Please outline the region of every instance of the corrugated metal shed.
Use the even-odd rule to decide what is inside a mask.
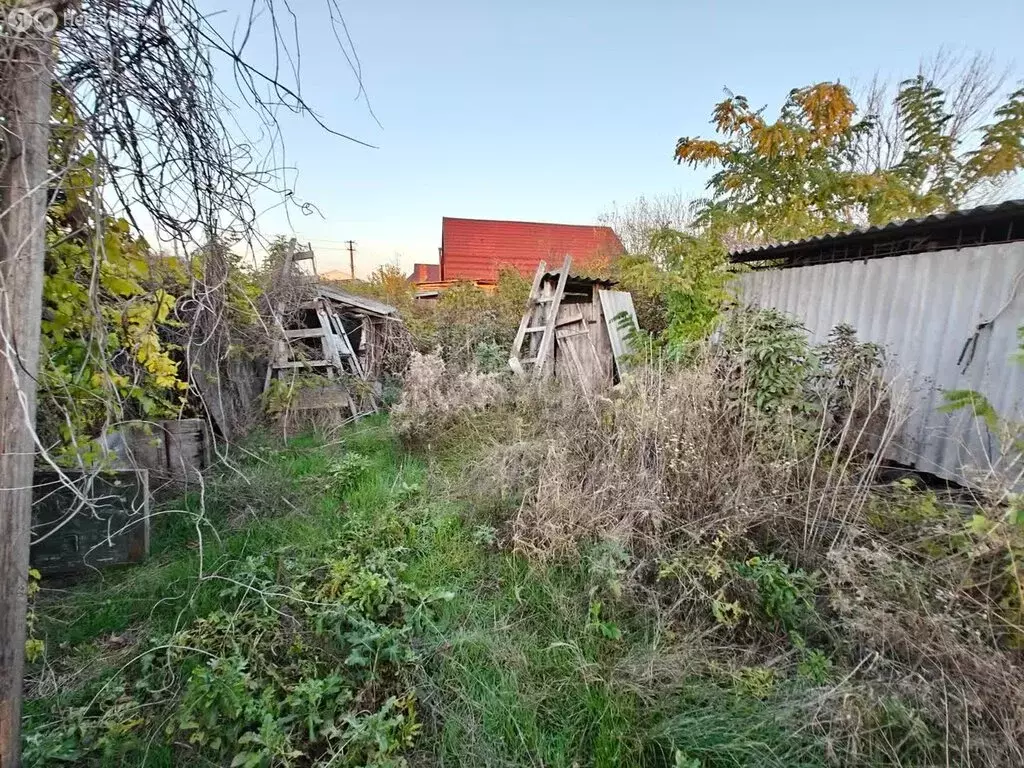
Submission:
[[[571,255],[575,264],[581,266],[610,259],[625,252],[621,242],[610,227],[510,221],[484,220],[444,217],[442,223],[441,280],[495,280],[501,267],[512,266],[526,277],[532,277],[540,261],[559,264],[566,255]]]
[[[857,329],[859,338],[883,344],[888,355],[888,377],[908,395],[910,414],[891,451],[890,458],[949,479],[966,482],[965,468],[985,468],[999,456],[997,439],[966,413],[939,413],[943,390],[970,389],[983,393],[1003,416],[1024,420],[1024,366],[1010,359],[1017,346],[1017,329],[1024,321],[1024,241],[948,250],[748,272],[738,278],[738,295],[745,303],[782,309],[800,318],[816,342],[824,342],[831,328],[846,321]]]

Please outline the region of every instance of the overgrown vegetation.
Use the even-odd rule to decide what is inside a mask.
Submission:
[[[640,702],[662,708],[680,689],[735,697],[741,711],[763,706],[780,732],[756,748],[730,718],[712,707],[708,717],[724,717],[732,743],[697,746],[681,740],[653,759],[649,742],[629,759],[655,765],[675,748],[695,765],[826,764],[856,765],[1013,764],[1024,755],[1024,725],[1015,704],[1024,677],[1017,658],[1021,641],[1019,553],[1010,540],[1021,533],[1005,497],[942,496],[908,482],[888,483],[879,475],[878,456],[903,416],[898,399],[879,381],[880,350],[839,326],[824,347],[813,348],[793,320],[774,312],[739,312],[727,324],[720,343],[683,367],[671,364],[640,368],[608,397],[587,401],[572,393],[549,391],[496,401],[491,410],[467,409],[466,425],[446,425],[462,439],[482,433],[491,445],[460,487],[476,508],[482,540],[525,556],[540,575],[580,567],[588,573],[587,623],[603,642],[640,655],[644,683],[614,678]],[[642,655],[653,624],[658,652]],[[582,658],[599,677],[602,664],[583,653]],[[693,727],[695,714],[684,707],[680,720]],[[721,737],[721,722],[704,723]],[[625,627],[640,616],[643,628]]]
[[[255,440],[249,464],[208,479],[203,495],[160,510],[152,562],[66,591],[45,582],[35,604],[34,634],[41,643],[31,678],[25,742],[28,765],[68,761],[79,764],[396,765],[764,766],[1013,765],[1024,755],[1024,734],[1017,704],[1024,679],[1017,656],[1024,631],[1009,536],[1020,536],[1001,508],[881,479],[874,456],[902,415],[878,377],[879,351],[842,326],[821,349],[813,347],[790,319],[772,312],[739,312],[712,346],[693,350],[687,362],[641,366],[610,394],[589,400],[569,390],[508,387],[501,375],[454,369],[437,354],[417,356],[394,414],[351,425],[332,444],[310,436],[282,445]]]
[[[232,252],[229,243],[214,240],[188,254],[170,254],[154,249],[126,218],[116,218],[105,213],[93,146],[66,96],[53,91],[53,125],[50,147],[55,186],[46,217],[46,252],[41,333],[40,407],[37,428],[42,446],[54,449],[53,458],[68,465],[93,466],[104,458],[97,442],[114,424],[133,419],[152,420],[205,414],[191,368],[198,368],[196,347],[223,348],[224,357],[260,356],[270,347],[264,320],[270,306],[262,297],[273,289],[274,254],[263,272]],[[208,353],[203,364],[212,369],[219,362],[216,354]],[[205,374],[215,380],[216,370],[205,370]]]
[[[641,323],[636,364],[615,389],[587,397],[553,384],[512,383],[504,364],[530,283],[516,272],[503,271],[494,292],[458,283],[432,303],[414,300],[414,288],[397,269],[383,267],[358,289],[399,307],[411,337],[385,366],[389,415],[287,441],[255,435],[194,494],[157,509],[151,562],[72,586],[32,578],[25,746],[26,764],[291,766],[514,765],[662,767],[1014,765],[1023,763],[1024,507],[999,467],[989,469],[984,497],[949,493],[882,476],[879,458],[905,413],[881,378],[882,350],[841,325],[817,348],[795,319],[771,310],[720,312],[729,299],[726,248],[739,237],[768,240],[946,208],[1019,167],[1020,92],[1012,95],[966,153],[940,88],[921,78],[903,82],[897,98],[905,148],[892,166],[865,171],[854,155],[876,128],[841,86],[822,84],[794,91],[775,124],[735,96],[716,107],[716,125],[726,141],[680,140],[678,160],[722,166],[695,221],[682,215],[632,232],[630,252],[607,269],[634,296]],[[157,257],[119,221],[99,218],[87,205],[92,183],[73,168],[51,214],[43,395],[61,406],[42,432],[83,458],[78,436],[94,435],[113,417],[164,416],[190,406],[175,337],[209,265]],[[224,310],[241,326],[256,326],[268,286],[214,243],[204,252],[225,282]],[[968,408],[1002,439],[1010,462],[1020,462],[1020,429],[974,392],[949,392],[947,408]],[[276,415],[317,378],[270,389],[264,403]],[[265,270],[273,274],[283,242],[279,240]],[[90,160],[69,141],[78,165]]]
[[[186,499],[185,507],[160,512],[155,561],[129,573],[115,573],[60,600],[43,598],[41,634],[48,650],[33,674],[25,740],[25,762],[30,765],[110,763],[177,764],[189,754],[207,763],[243,766],[308,764],[393,765],[421,731],[412,674],[422,658],[417,644],[435,604],[449,597],[407,579],[409,547],[418,535],[416,519],[405,510],[419,493],[417,465],[403,465],[374,427],[367,426],[333,446],[300,439],[286,447],[254,446],[253,462],[209,482],[202,507],[198,497]]]
[[[364,282],[345,283],[345,289],[364,293],[399,308],[416,350],[424,355],[438,350],[444,360],[460,369],[474,368],[489,372],[503,367],[520,321],[530,288],[530,280],[511,268],[501,269],[493,291],[488,292],[470,282],[457,282],[443,290],[435,300],[415,300],[416,286],[410,282],[399,268],[386,265],[379,268]]]
[[[158,329],[169,321],[179,291],[184,292],[188,280],[183,263],[153,253],[143,239],[133,236],[128,221],[103,215],[95,182],[95,156],[88,148],[71,103],[58,92],[54,94],[51,152],[55,166],[63,169],[55,198],[48,208],[46,226],[47,251],[44,281],[40,397],[44,404],[39,429],[44,445],[60,444],[64,454],[91,455],[89,444],[109,419],[111,411],[148,418],[171,415],[180,408],[187,385],[167,343],[161,340]]]

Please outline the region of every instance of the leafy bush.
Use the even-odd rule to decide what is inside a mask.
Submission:
[[[156,750],[168,761],[241,766],[289,765],[398,766],[420,732],[419,704],[412,681],[421,662],[420,638],[437,602],[450,596],[416,585],[407,575],[408,546],[417,530],[399,507],[417,494],[418,486],[396,482],[379,489],[380,448],[352,439],[344,451],[315,449],[301,443],[285,450],[251,446],[262,462],[252,480],[235,473],[224,479],[209,478],[206,489],[209,511],[259,506],[262,520],[231,538],[231,520],[201,518],[197,525],[221,528],[225,545],[198,542],[198,562],[189,546],[175,546],[117,587],[97,585],[106,601],[82,593],[88,607],[77,623],[93,626],[91,605],[108,605],[117,594],[137,596],[113,602],[135,604],[152,581],[152,603],[140,618],[130,606],[122,618],[131,623],[116,635],[81,644],[49,605],[45,608],[53,654],[46,663],[59,670],[75,661],[58,658],[72,645],[108,661],[68,673],[77,684],[58,688],[50,698],[30,700],[24,732],[24,763],[29,766],[68,762],[78,765],[145,764]],[[340,512],[339,499],[363,500],[368,513]],[[273,520],[269,513],[281,499],[292,513],[286,520]],[[115,641],[131,643],[120,658],[102,647]],[[176,602],[183,581],[193,585],[184,602]],[[303,519],[322,506],[327,509],[315,521]],[[109,627],[116,626],[110,617],[97,617]],[[160,565],[166,555],[183,559]],[[161,529],[163,539],[175,532]]]
[[[803,397],[810,378],[818,368],[819,362],[799,321],[783,312],[771,308],[739,310],[729,314],[723,327],[722,344],[728,363],[735,367],[744,397],[758,410],[767,414],[807,412],[814,404]]]
[[[879,457],[900,418],[880,377],[880,349],[858,342],[850,328],[838,328],[824,347],[813,348],[794,321],[778,313],[752,312],[681,367],[663,363],[636,366],[611,396],[589,399],[577,393],[548,394],[534,403],[535,417],[478,463],[468,480],[482,500],[506,515],[507,540],[518,552],[547,563],[593,562],[595,577],[614,562],[593,552],[602,542],[617,541],[630,565],[613,578],[627,594],[671,626],[719,640],[728,651],[713,661],[738,688],[765,700],[818,685],[832,686],[804,713],[813,728],[841,752],[884,764],[936,762],[947,749],[953,762],[995,766],[1017,762],[1024,753],[1024,729],[1013,701],[1024,682],[1024,669],[1013,659],[1021,622],[1016,519],[996,504],[975,510],[974,525],[964,528],[963,513],[934,493],[909,487],[880,488],[874,483]],[[590,623],[598,634],[609,602],[592,594]],[[956,679],[959,687],[952,696],[942,682]]]
[[[223,583],[222,595],[233,608],[213,611],[167,638],[154,638],[138,660],[106,683],[91,701],[63,712],[60,726],[37,729],[30,724],[26,738],[26,765],[43,764],[55,758],[83,763],[141,751],[144,734],[163,728],[168,738],[188,743],[198,754],[236,766],[291,765],[332,754],[337,765],[393,765],[392,757],[409,747],[420,729],[406,671],[416,660],[413,620],[433,598],[403,580],[400,548],[363,554],[339,553],[317,562],[285,555],[252,557],[215,577]]]
[[[808,614],[813,612],[813,602],[816,586],[814,578],[800,569],[793,569],[785,562],[773,555],[753,557],[732,566],[736,574],[755,583],[759,596],[760,607],[766,617],[781,624],[787,630],[797,629],[803,624]]]

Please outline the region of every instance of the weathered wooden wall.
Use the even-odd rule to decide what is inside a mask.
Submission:
[[[602,316],[597,286],[593,286],[592,301],[564,303],[559,307],[556,323],[555,376],[560,379],[579,383],[587,393],[592,393],[612,384],[612,348]]]
[[[200,474],[211,464],[211,442],[208,428],[205,419],[190,419],[143,422],[139,421],[126,423],[119,429],[123,447],[116,449],[120,460],[128,467],[148,470],[154,490],[163,484],[186,485],[197,482]]]

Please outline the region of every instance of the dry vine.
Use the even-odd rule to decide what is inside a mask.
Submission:
[[[12,1],[0,9],[0,178],[4,179],[0,203],[0,291],[3,295],[0,338],[6,402],[0,433],[22,431],[32,439],[21,451],[15,441],[3,445],[4,481],[25,500],[32,458],[57,471],[77,502],[65,518],[96,511],[67,470],[70,456],[80,473],[96,472],[88,450],[73,450],[60,455],[35,430],[36,363],[23,338],[18,338],[17,312],[38,307],[42,271],[30,261],[41,253],[48,208],[68,201],[64,182],[86,167],[90,188],[78,205],[66,205],[63,232],[46,244],[49,250],[79,236],[90,244],[92,260],[86,300],[93,317],[89,364],[110,382],[131,372],[132,353],[108,355],[100,284],[112,215],[130,220],[135,237],[148,236],[187,265],[188,295],[177,297],[179,319],[185,320],[180,346],[186,368],[200,362],[221,369],[235,340],[225,320],[230,273],[222,246],[245,252],[250,261],[269,244],[258,230],[255,199],[267,195],[309,213],[311,206],[299,202],[290,188],[278,115],[283,111],[308,116],[340,139],[360,142],[325,125],[301,93],[301,61],[295,12],[287,0],[252,0],[229,35],[192,0],[104,0],[80,3]],[[22,631],[6,639],[0,672],[0,762],[16,764]],[[29,542],[27,524],[4,551],[0,572],[5,597],[18,595],[2,626],[22,626]],[[32,123],[40,136],[20,129],[19,112],[28,86],[38,87],[42,110],[64,109],[74,120],[51,122],[52,138],[40,119]],[[321,7],[363,97],[360,65],[336,0],[326,0]],[[43,148],[47,189],[19,189],[13,182],[34,142]],[[124,419],[127,407],[112,384],[102,405],[104,433]],[[47,403],[46,419],[67,425],[72,449],[100,435],[75,433],[72,413]],[[192,388],[188,396],[205,414],[216,408],[203,400],[222,397],[220,388]],[[270,41],[269,63],[254,62],[248,53],[254,37]],[[18,230],[16,218],[27,210],[32,221]],[[11,232],[32,231],[32,243],[13,236]],[[257,126],[254,133],[243,130],[244,122]],[[257,325],[264,313],[252,307]]]

